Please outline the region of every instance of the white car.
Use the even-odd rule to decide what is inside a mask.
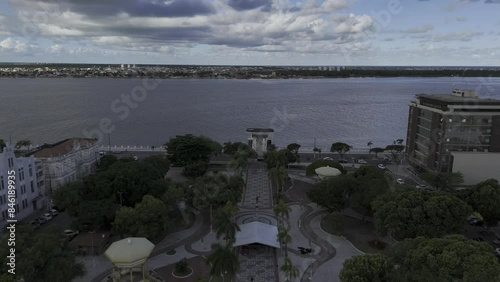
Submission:
[[[68,237],[69,238],[71,238],[77,236],[79,233],[79,231],[75,231],[68,229],[69,230],[64,230],[64,235]]]
[[[387,169],[386,168],[386,166],[382,164],[379,164],[378,167],[379,168],[383,170]]]
[[[426,189],[429,187],[426,185],[416,185],[416,188],[419,189]]]
[[[399,178],[395,181],[399,184],[402,185],[406,184],[405,183],[405,181],[403,179]]]
[[[500,256],[500,248],[496,248],[495,251],[496,255],[499,256]]]
[[[325,158],[322,159],[325,160],[333,161],[333,159],[329,157],[325,157]]]
[[[50,213],[53,217],[59,214],[59,211],[55,209],[51,209],[50,212]]]
[[[357,161],[359,162],[357,163],[362,164],[367,164],[367,162],[365,160],[361,159]]]
[[[50,221],[53,217],[50,213],[44,213],[46,214],[42,215],[43,219],[44,217],[46,221]]]
[[[133,159],[137,161],[139,159],[138,156],[134,156]]]

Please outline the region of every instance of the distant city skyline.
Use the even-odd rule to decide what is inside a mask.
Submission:
[[[0,62],[82,63],[111,64],[273,65],[421,66],[500,66],[500,20],[498,16],[500,0],[400,0],[367,1],[359,0],[130,0],[89,1],[67,0],[12,0],[0,2]]]

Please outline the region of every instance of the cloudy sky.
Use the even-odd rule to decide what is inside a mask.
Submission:
[[[0,62],[40,62],[192,64],[267,65],[447,65],[500,66],[500,0],[10,0],[0,2]]]

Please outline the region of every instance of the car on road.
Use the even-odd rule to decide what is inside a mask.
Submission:
[[[74,238],[75,237],[79,234],[79,231],[75,231],[70,229],[64,230],[64,235],[70,239]]]
[[[426,185],[422,184],[418,185],[416,185],[416,188],[419,189],[424,189],[425,190],[430,188]]]
[[[367,164],[367,162],[365,160],[361,159],[357,161],[359,164]]]
[[[496,248],[495,251],[496,255],[499,256],[500,256],[500,248]]]
[[[134,156],[133,159],[137,161],[139,159],[138,156]]]
[[[43,217],[47,220],[45,221],[48,221],[52,220],[53,217],[52,216],[50,213],[46,213],[43,215],[41,216]]]
[[[403,185],[405,184],[405,182],[402,178],[398,178],[396,181],[398,184]]]
[[[485,223],[480,219],[478,218],[474,218],[468,221],[470,225],[481,226]]]
[[[348,163],[348,160],[342,159],[341,159],[337,162],[342,163]]]
[[[500,240],[496,239],[495,240],[494,238],[493,243],[500,246]]]
[[[44,224],[48,221],[47,220],[43,215],[38,218],[36,220],[40,225]]]
[[[387,162],[391,162],[391,159],[389,158],[384,158],[384,160],[383,161],[387,163]]]
[[[485,240],[483,238],[479,237],[475,237],[472,239],[479,242],[483,242]]]
[[[50,212],[50,213],[53,217],[58,215],[59,213],[59,211],[55,209],[51,209]]]
[[[383,164],[379,164],[378,167],[379,168],[383,170],[387,169],[385,168],[387,167]]]

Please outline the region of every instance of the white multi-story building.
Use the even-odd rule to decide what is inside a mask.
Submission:
[[[15,172],[15,182],[14,186],[16,191],[15,200],[16,215],[15,220],[21,220],[30,215],[35,211],[44,208],[45,204],[45,199],[42,192],[44,187],[43,172],[40,166],[36,166],[35,158],[33,156],[25,157],[16,157],[13,146],[7,144],[6,148],[0,149],[0,208],[1,212],[0,221],[0,226],[4,226],[7,222],[8,216],[8,186],[9,172]]]
[[[36,164],[43,167],[46,192],[49,196],[57,188],[69,182],[81,179],[91,173],[95,172],[99,158],[99,154],[97,140],[86,138],[69,138],[54,144],[47,144],[31,154],[36,158]]]

